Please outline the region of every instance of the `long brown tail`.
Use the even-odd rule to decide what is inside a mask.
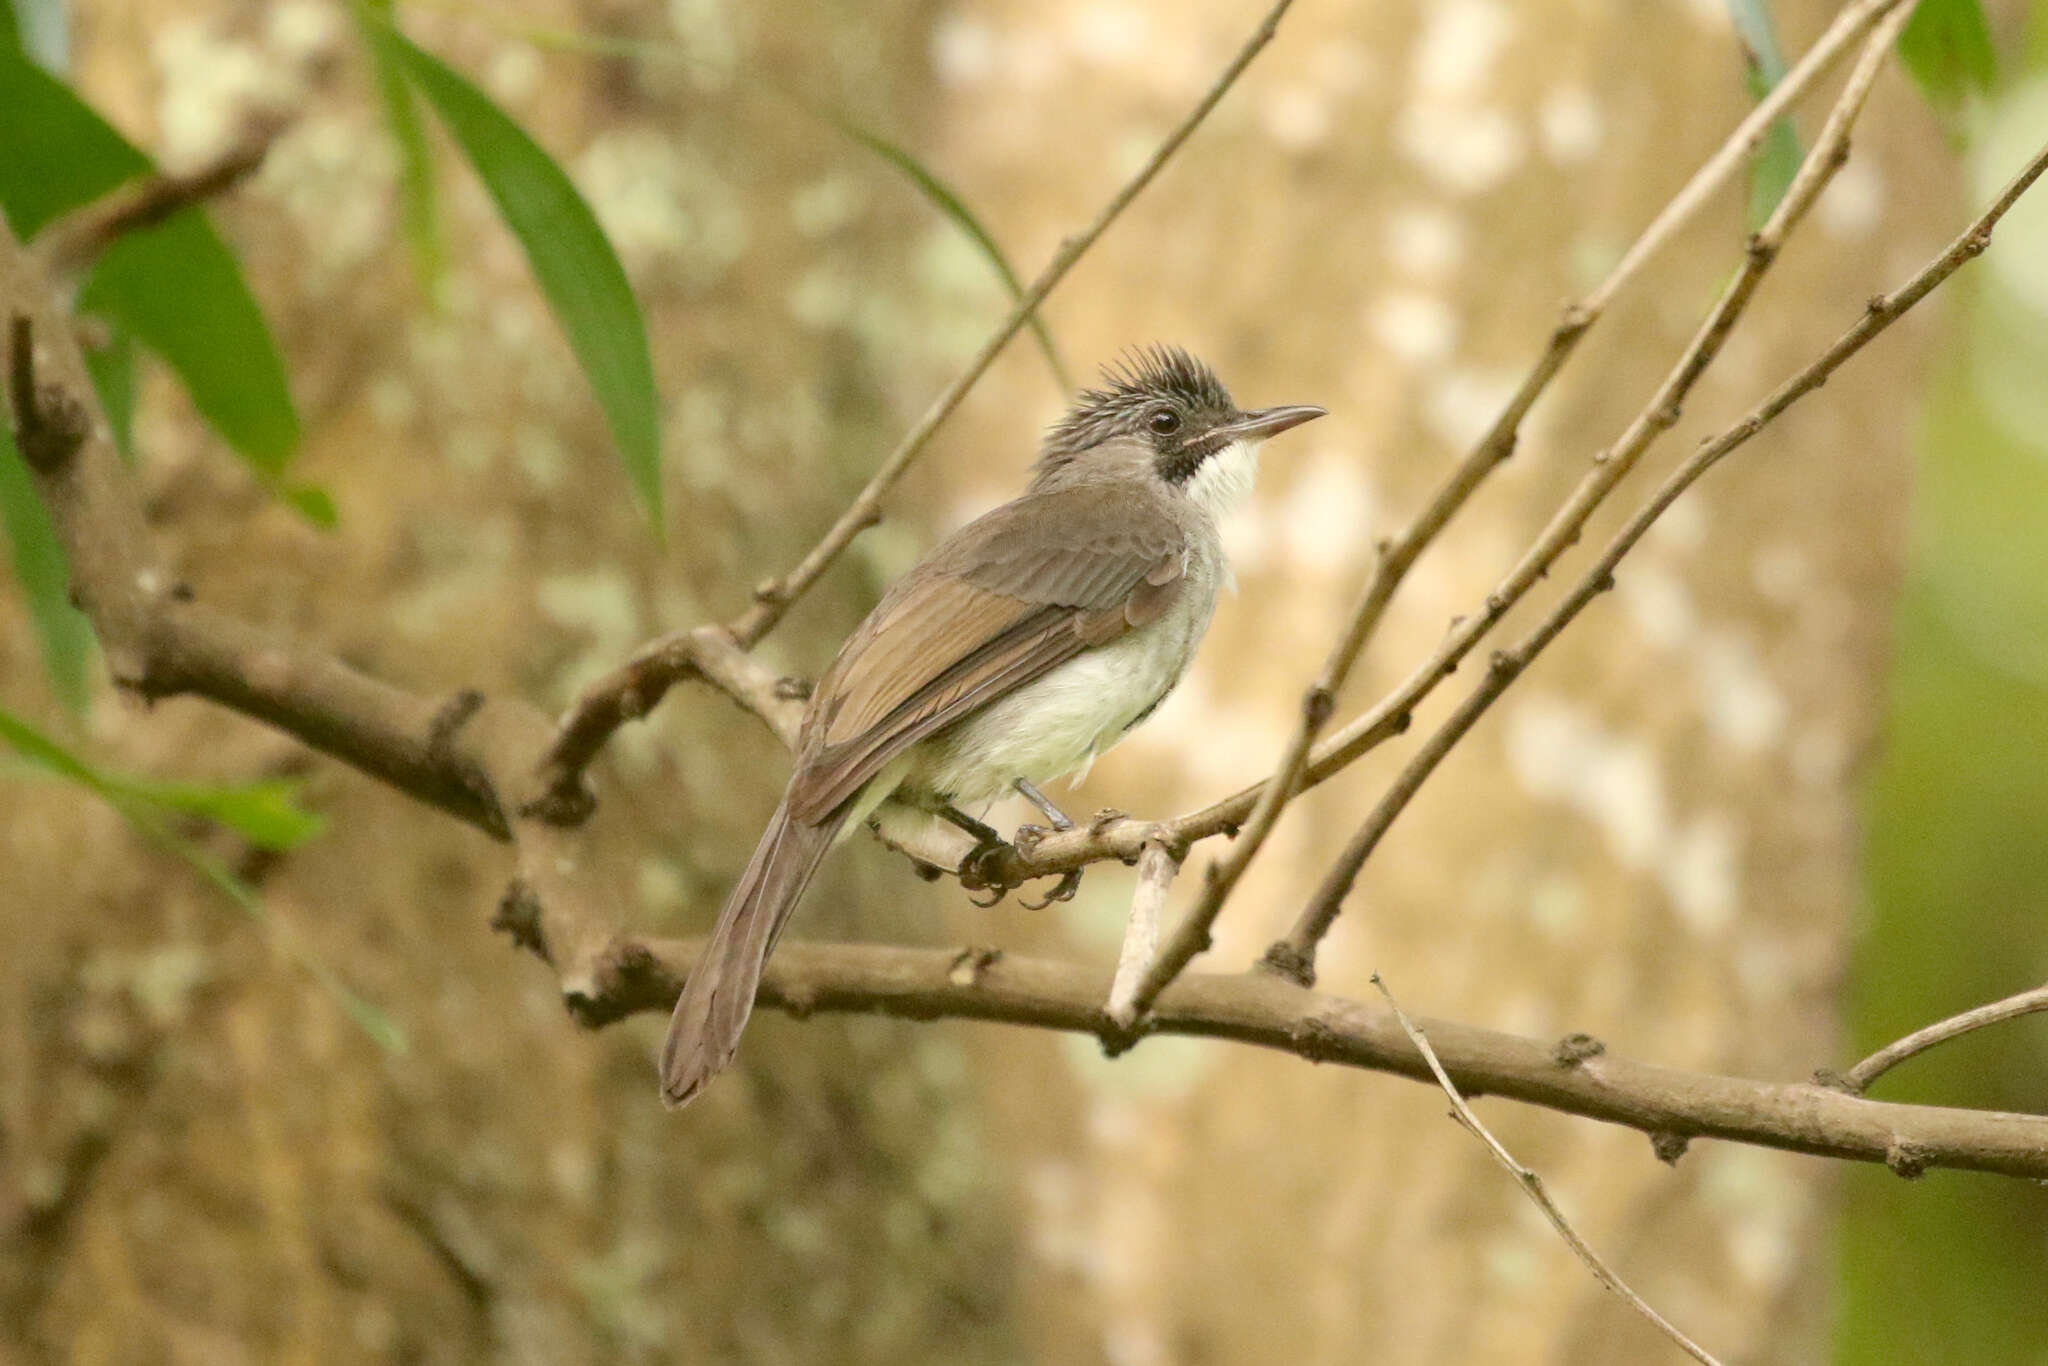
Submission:
[[[750,1014],[765,963],[792,911],[830,846],[844,817],[835,817],[818,826],[791,820],[786,799],[775,813],[740,878],[729,895],[705,949],[689,976],[674,1012],[661,1059],[662,1098],[671,1109],[685,1105],[731,1062]]]

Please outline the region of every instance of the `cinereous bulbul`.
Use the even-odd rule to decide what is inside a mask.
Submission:
[[[724,907],[675,1009],[659,1067],[663,1098],[672,1107],[690,1101],[734,1057],[768,955],[827,850],[842,831],[855,829],[887,801],[889,819],[943,817],[988,834],[961,814],[1016,789],[1044,804],[1034,785],[1082,768],[1153,711],[1186,671],[1229,575],[1216,520],[1248,497],[1263,441],[1326,412],[1311,405],[1240,411],[1208,367],[1177,347],[1132,352],[1049,430],[1027,490],[948,537],[894,584],[842,647],[809,698],[786,792]]]

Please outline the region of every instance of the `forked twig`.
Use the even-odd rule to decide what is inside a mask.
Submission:
[[[1662,383],[1614,444],[1594,457],[1591,469],[1504,582],[1486,599],[1483,609],[1462,621],[1429,662],[1395,693],[1404,710],[1435,686],[1501,617],[1528,593],[1581,534],[1588,520],[1657,439],[1675,425],[1690,391],[1717,356],[1788,237],[1847,158],[1850,131],[1914,4],[1905,3],[1892,10],[1869,36],[1821,132],[1768,221],[1750,239],[1743,266],[1726,287]],[[1547,635],[1514,650],[1495,653],[1483,683],[1408,763],[1354,834],[1285,939],[1270,947],[1263,962],[1270,968],[1302,982],[1312,980],[1315,950],[1335,920],[1364,863],[1392,823],[1474,720],[1548,641]],[[1592,581],[1596,592],[1612,578],[1610,563]]]
[[[1648,225],[1605,278],[1581,299],[1566,306],[1544,349],[1491,425],[1401,534],[1378,544],[1370,574],[1320,673],[1304,695],[1297,724],[1271,776],[1256,788],[1249,814],[1225,855],[1205,866],[1201,892],[1140,987],[1134,1004],[1139,1012],[1208,945],[1215,920],[1292,797],[1363,754],[1370,745],[1356,746],[1344,760],[1311,772],[1312,748],[1334,711],[1337,698],[1405,576],[1493,470],[1514,452],[1522,422],[1619,291],[1739,169],[1773,124],[1873,24],[1902,0],[1865,0],[1845,8],[1790,72],[1759,102]]]
[[[1693,1359],[1708,1366],[1719,1366],[1718,1360],[1681,1331],[1624,1282],[1582,1239],[1549,1195],[1539,1175],[1515,1159],[1474,1114],[1444,1068],[1424,1033],[1409,1019],[1377,971],[1369,979],[1384,998],[1400,1026],[1425,1061],[1452,1106],[1452,1118],[1484,1143],[1492,1155],[1516,1180],[1572,1250],[1603,1286],[1620,1297]]]
[[[1989,245],[1994,225],[2048,168],[2048,146],[2044,146],[2009,184],[1994,203],[1939,256],[1897,291],[1871,299],[1862,317],[1821,356],[1790,378],[1742,419],[1701,445],[1657,490],[1612,539],[1604,551],[1549,615],[1513,649],[1495,654],[1486,678],[1418,752],[1369,816],[1333,873],[1347,870],[1354,876],[1373,846],[1446,753],[1536,657],[1594,598],[1612,586],[1614,568],[1679,496],[1725,456],[1748,441],[1784,411],[1824,382],[1850,357]],[[1324,919],[1326,886],[1286,939],[1269,950],[1269,959],[1291,960],[1310,954],[1336,913],[1332,902]]]

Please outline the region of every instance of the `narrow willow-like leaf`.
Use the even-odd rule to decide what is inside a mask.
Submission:
[[[299,805],[300,783],[278,779],[228,785],[168,782],[102,773],[100,779],[110,793],[138,800],[167,811],[200,817],[233,830],[254,847],[281,852],[293,849],[325,832],[326,818]]]
[[[163,358],[184,383],[197,409],[236,452],[261,472],[274,475],[285,467],[297,447],[300,432],[282,361],[236,260],[199,210],[193,207],[148,230],[127,234],[104,251],[80,291],[80,310],[101,315]],[[149,161],[65,86],[14,53],[0,52],[0,203],[18,233],[30,238],[55,217],[96,199],[151,168]]]
[[[322,487],[311,485],[282,486],[278,491],[281,498],[308,523],[322,530],[332,530],[338,526],[338,510],[331,494]]]
[[[1747,219],[1751,231],[1763,226],[1789,188],[1804,157],[1794,124],[1788,117],[1772,122],[1752,161]],[[1787,66],[1779,40],[1769,0],[1728,0],[1731,18],[1745,53],[1748,90],[1753,99],[1762,100],[1786,74]]]
[[[373,25],[374,40],[386,46],[434,108],[484,184],[523,250],[604,412],[631,481],[658,535],[663,529],[658,400],[644,323],[624,270],[592,213],[565,173],[532,138],[470,82],[386,24]]]
[[[45,507],[4,423],[0,423],[0,525],[4,525],[14,574],[26,596],[42,654],[46,676],[55,695],[73,713],[82,713],[89,699],[88,665],[94,640],[90,625],[70,601],[68,561]]]
[[[79,296],[81,309],[106,317],[162,357],[182,381],[198,411],[234,450],[260,473],[275,476],[286,468],[298,448],[300,430],[283,363],[237,262],[201,213],[191,208],[156,227],[121,237],[100,256]]]
[[[1997,80],[1997,57],[1980,0],[1922,0],[1900,36],[1898,48],[1901,59],[1931,102],[1944,108],[1956,106],[1965,94],[1989,92]]]
[[[114,806],[137,832],[191,868],[254,921],[265,934],[274,950],[313,979],[380,1050],[399,1057],[409,1052],[409,1040],[403,1029],[388,1013],[353,989],[325,962],[304,945],[288,925],[272,915],[259,893],[225,864],[173,830],[158,812],[138,803],[116,800]]]
[[[378,31],[388,24],[389,0],[356,0],[350,8],[369,55],[386,126],[400,155],[399,187],[403,225],[417,275],[430,302],[438,303],[445,275],[445,259],[432,146],[402,65],[390,44],[380,40]]]
[[[1015,302],[1023,300],[1024,287],[998,243],[956,192],[904,147],[838,113],[819,111],[835,128],[903,174],[921,195],[976,245]],[[1071,392],[1072,382],[1043,317],[1035,310],[1028,323],[1061,391]]]
[[[222,862],[179,834],[166,818],[169,813],[200,815],[230,826],[261,848],[288,849],[318,833],[321,818],[296,806],[294,784],[274,781],[223,787],[157,782],[104,772],[13,713],[0,708],[0,738],[33,767],[79,785],[109,803],[136,832],[192,868],[260,925],[275,949],[314,979],[380,1048],[402,1055],[409,1046],[403,1030],[382,1010],[358,994],[295,937],[288,926],[271,916],[259,894]]]

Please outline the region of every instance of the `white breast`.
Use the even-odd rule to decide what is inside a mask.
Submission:
[[[1080,655],[916,749],[909,778],[916,787],[944,795],[970,809],[1006,793],[1019,775],[1039,784],[1079,770],[1120,739],[1136,720],[1151,710],[1180,679],[1205,632],[1214,607],[1217,576],[1213,565],[1192,566],[1188,583],[1166,615],[1118,641]]]

